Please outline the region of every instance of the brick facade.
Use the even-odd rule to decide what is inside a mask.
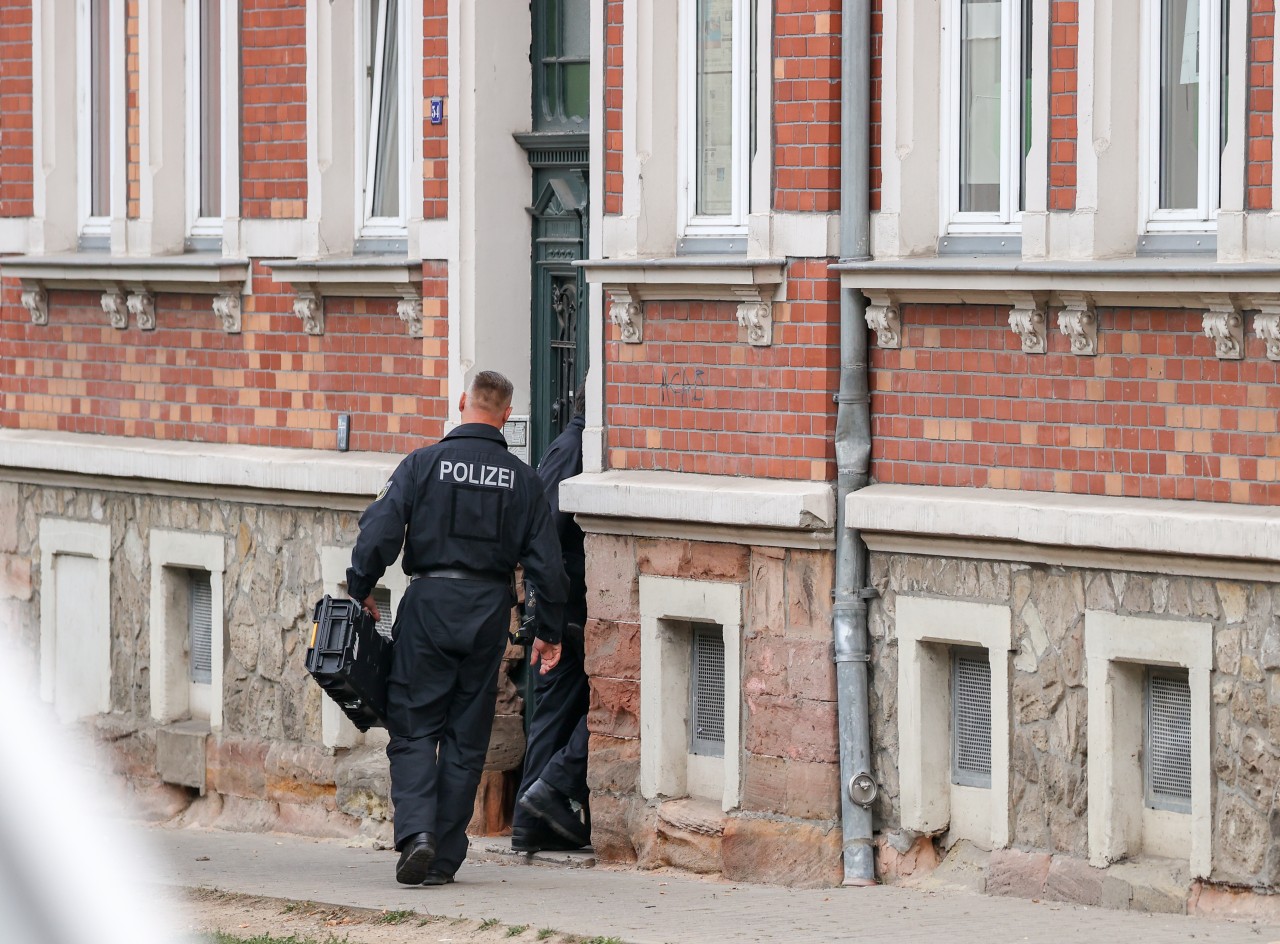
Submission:
[[[1079,16],[1079,0],[1051,0],[1049,68],[1050,93],[1049,110],[1049,157],[1048,206],[1050,210],[1070,211],[1076,208],[1077,87]]]
[[[424,0],[423,41],[424,71],[423,92],[424,101],[423,134],[423,219],[444,219],[448,217],[448,121],[435,125],[430,123],[430,102],[433,96],[448,100],[448,0]]]
[[[1088,358],[1069,353],[1067,338],[1050,332],[1048,355],[1023,354],[1002,310],[992,307],[904,305],[902,350],[873,350],[873,478],[884,483],[979,487],[1257,504],[1280,503],[1280,440],[1276,435],[1280,393],[1278,364],[1265,358],[1261,341],[1248,338],[1243,361],[1219,360],[1201,328],[1201,312],[1189,310],[1098,309],[1100,355]]]
[[[306,216],[307,178],[306,97],[306,11],[304,5],[288,0],[244,0],[241,10],[242,126],[241,216],[245,218],[300,219]]]
[[[107,325],[96,293],[60,291],[50,293],[51,325],[35,327],[18,301],[16,288],[6,285],[0,315],[0,376],[7,377],[0,426],[177,440],[326,449],[335,447],[336,416],[352,414],[352,449],[403,454],[442,434],[445,405],[447,316],[441,298],[424,299],[424,340],[409,338],[391,300],[328,299],[325,336],[304,335],[291,309],[292,295],[255,266],[253,295],[245,297],[242,334],[224,334],[210,313],[208,297],[157,295],[155,331],[117,330]],[[443,264],[429,263],[424,289],[443,293]]]
[[[838,282],[826,276],[827,259],[793,261],[789,273],[789,303],[774,305],[773,345],[753,348],[746,341],[732,302],[651,302],[646,305],[643,344],[622,344],[614,327],[606,352],[609,467],[625,469],[645,469],[812,480],[834,478],[832,397],[838,381]]]
[[[1272,114],[1274,79],[1274,0],[1252,0],[1250,7],[1248,64],[1246,184],[1246,210],[1270,210],[1272,206],[1273,119]]]
[[[839,0],[783,0],[775,6],[773,75],[774,115],[774,209],[782,211],[836,212],[839,208],[841,71],[841,5]]]
[[[0,217],[23,217],[32,214],[33,187],[32,116],[32,15],[31,0],[3,0],[0,4]]]
[[[604,212],[610,216],[622,213],[623,187],[622,165],[623,161],[623,139],[622,118],[623,96],[623,0],[605,0],[604,88],[604,194]]]

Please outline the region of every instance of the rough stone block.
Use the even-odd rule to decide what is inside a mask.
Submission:
[[[838,760],[837,713],[834,703],[812,701],[804,699],[747,695],[748,709],[745,744],[747,750],[753,753],[816,762],[834,762]]]
[[[28,558],[7,554],[0,554],[0,597],[26,601],[32,600],[31,562]]]
[[[833,647],[829,640],[819,641],[791,640],[787,673],[789,693],[797,697],[833,703],[836,699],[836,668],[833,658]]]
[[[332,804],[336,789],[336,763],[334,757],[319,746],[278,740],[272,744],[266,755],[265,766],[267,797],[278,802],[300,804],[319,802]]]
[[[742,806],[744,810],[780,813],[785,810],[787,796],[787,762],[782,758],[755,754],[748,752],[744,754]]]
[[[656,852],[662,863],[688,871],[703,874],[715,873],[722,871],[721,846],[726,817],[716,804],[698,800],[683,799],[664,803],[658,809],[656,825]]]
[[[635,791],[638,779],[640,762],[640,743],[639,739],[618,738],[600,735],[591,735],[589,745],[589,760],[587,777],[589,787],[593,792],[628,793]]]
[[[989,894],[1026,898],[1038,898],[1042,896],[1051,864],[1051,856],[1046,853],[1031,853],[1011,849],[993,850],[988,867],[987,890]]]
[[[637,861],[637,852],[631,837],[631,820],[638,802],[634,796],[621,797],[603,793],[593,793],[590,800],[592,819],[592,845],[598,859],[605,862],[629,863]]]
[[[255,738],[226,737],[219,739],[210,738],[209,745],[207,783],[209,788],[225,795],[253,799],[264,799],[266,795],[265,761],[272,742]]]
[[[814,763],[801,760],[789,760],[786,766],[786,801],[782,811],[787,815],[803,819],[833,820],[839,818],[841,797],[840,773],[838,763]]]
[[[178,816],[173,825],[180,827],[212,828],[221,815],[224,803],[224,799],[220,793],[208,793],[204,796],[195,798],[185,810]]]
[[[900,852],[885,834],[877,838],[876,868],[877,878],[885,884],[911,885],[933,872],[940,862],[936,847],[931,837],[918,834],[904,852]]]
[[[495,717],[492,729],[484,766],[485,771],[504,771],[518,768],[523,761],[525,746],[524,719],[519,715],[500,714]]]
[[[168,784],[194,788],[202,793],[206,785],[206,742],[210,735],[208,725],[203,722],[192,722],[188,721],[162,727],[156,730],[156,771],[160,780]]]
[[[722,843],[723,875],[727,880],[760,882],[795,887],[838,886],[843,879],[841,853],[842,834],[838,828],[824,828],[807,824],[761,819],[733,818],[727,823]]]
[[[0,483],[0,554],[15,553],[18,549],[20,513],[19,486],[15,483]]]
[[[741,690],[749,696],[765,695],[784,696],[790,693],[788,678],[788,663],[790,659],[791,641],[767,636],[758,636],[745,639],[743,660],[744,674]]]
[[[510,829],[518,785],[518,781],[514,771],[484,770],[476,795],[471,821],[467,828],[467,835],[488,836],[502,834]]]
[[[752,547],[749,564],[750,579],[747,588],[744,631],[748,636],[757,635],[781,636],[785,631],[787,608],[785,588],[785,571],[786,551],[780,548]]]
[[[341,812],[313,804],[279,803],[278,808],[278,817],[276,830],[296,835],[318,838],[350,838],[360,834],[360,824],[359,820]]]
[[[585,670],[590,676],[638,680],[640,675],[640,625],[636,622],[629,622],[589,619],[585,631]]]
[[[750,547],[741,545],[715,542],[694,542],[669,539],[652,539],[642,538],[637,540],[637,568],[641,574],[713,581],[741,581],[746,579],[749,573]]]
[[[588,726],[591,733],[619,738],[638,738],[640,731],[639,713],[640,709],[640,684],[635,681],[598,678],[592,678],[590,682],[591,694],[588,718]]]
[[[279,805],[271,801],[224,794],[221,810],[213,824],[213,828],[244,832],[269,832],[279,827]]]
[[[622,621],[639,622],[638,584],[635,555],[634,537],[591,534],[586,536],[586,575],[588,611],[595,618]]]
[[[1257,893],[1249,889],[1234,888],[1211,885],[1197,881],[1193,886],[1187,906],[1187,914],[1220,919],[1246,920],[1269,925],[1280,924],[1280,896]]]
[[[832,592],[834,577],[834,551],[793,549],[789,553],[786,565],[786,591],[789,604],[787,616],[787,635],[824,641],[831,637]]]
[[[193,792],[176,785],[149,780],[135,780],[130,783],[131,789],[127,801],[129,811],[144,821],[153,822],[166,822],[181,814],[192,804]]]
[[[1073,857],[1060,855],[1053,858],[1046,880],[1043,895],[1046,900],[1072,902],[1084,905],[1101,906],[1106,875],[1103,870],[1093,868],[1087,862]]]
[[[390,820],[392,815],[388,761],[383,752],[375,749],[365,749],[351,752],[337,761],[335,775],[337,792],[336,801],[339,809],[353,816],[380,820]]]

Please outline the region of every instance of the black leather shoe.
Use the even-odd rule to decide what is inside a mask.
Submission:
[[[583,822],[574,814],[569,805],[569,798],[546,782],[539,778],[519,799],[520,806],[533,815],[563,839],[576,845],[572,848],[579,848],[590,843],[590,834]]]
[[[434,870],[428,870],[425,874],[424,878],[420,884],[424,886],[439,886],[453,883],[455,881],[453,875]]]
[[[511,839],[511,847],[513,851],[523,853],[533,853],[541,851],[575,851],[586,847],[587,843],[578,843],[565,839],[547,828],[527,828],[513,827]]]
[[[407,885],[421,885],[429,872],[429,868],[434,860],[436,851],[436,840],[432,833],[423,832],[410,836],[405,842],[396,869],[396,878],[399,883]]]

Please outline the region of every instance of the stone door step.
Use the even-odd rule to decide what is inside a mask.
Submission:
[[[489,836],[485,837],[469,837],[468,860],[510,864],[550,866],[565,868],[590,868],[595,866],[597,861],[594,852],[590,848],[579,851],[542,851],[531,854],[512,850],[510,836]]]

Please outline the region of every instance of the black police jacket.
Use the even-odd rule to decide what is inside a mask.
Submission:
[[[575,520],[573,515],[561,511],[559,499],[559,484],[565,480],[581,473],[583,468],[582,443],[585,420],[583,416],[577,414],[569,422],[566,427],[551,444],[538,467],[538,475],[543,484],[551,510],[552,521],[557,531],[564,557],[584,557],[584,533]]]
[[[386,485],[360,518],[360,531],[347,575],[347,590],[356,600],[364,600],[403,548],[402,567],[408,575],[439,569],[463,569],[489,574],[497,580],[508,580],[520,562],[541,591],[538,636],[551,644],[560,641],[563,604],[567,596],[567,581],[560,545],[543,488],[536,472],[509,452],[500,430],[481,422],[459,425],[435,445],[416,450],[403,459]]]

